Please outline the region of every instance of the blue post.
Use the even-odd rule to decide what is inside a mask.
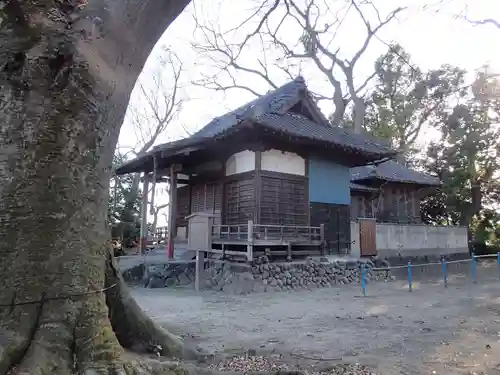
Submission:
[[[442,264],[443,277],[444,283],[444,287],[446,288],[448,287],[447,278],[447,267],[446,262],[444,257],[443,256],[441,260]]]
[[[412,276],[411,265],[411,261],[409,261],[408,264],[408,282],[409,292],[412,292]]]
[[[500,252],[498,252],[497,255],[497,264],[499,277],[500,279]]]
[[[473,283],[476,284],[477,282],[477,269],[476,258],[474,253],[472,253],[471,256],[471,268]]]
[[[361,279],[362,293],[365,298],[366,296],[366,287],[365,270],[365,266],[363,263],[361,266]]]

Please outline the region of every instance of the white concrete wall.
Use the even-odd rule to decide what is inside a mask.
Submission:
[[[295,153],[285,152],[273,149],[262,152],[261,167],[262,170],[269,171],[292,174],[295,175],[305,176],[306,172],[306,160]]]
[[[351,238],[351,255],[355,257],[360,257],[360,236],[359,223],[357,222],[351,222],[350,224]]]
[[[225,168],[225,172],[226,176],[247,172],[255,170],[255,154],[253,151],[245,150],[235,154],[228,158]]]
[[[442,255],[468,252],[467,231],[466,227],[442,226],[414,225],[401,225],[395,224],[377,223],[376,228],[376,237],[377,253],[382,256],[399,256]]]

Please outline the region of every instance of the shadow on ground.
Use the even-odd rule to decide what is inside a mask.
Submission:
[[[467,270],[450,270],[448,280],[449,286],[445,289],[438,269],[414,274],[413,292],[409,293],[406,281],[374,282],[368,285],[366,297],[362,297],[359,285],[346,285],[320,289],[232,296],[210,292],[197,293],[190,290],[154,290],[134,289],[133,293],[138,302],[157,322],[186,335],[186,339],[195,342],[204,350],[221,354],[240,354],[253,348],[259,354],[282,356],[282,360],[299,364],[317,364],[327,362],[357,362],[375,368],[382,374],[500,374],[500,282],[495,264],[482,264],[478,269],[477,284],[473,284]]]

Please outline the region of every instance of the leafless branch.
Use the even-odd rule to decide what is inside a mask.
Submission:
[[[274,0],[272,6],[266,11],[264,15],[259,22],[255,30],[248,34],[243,41],[239,50],[235,57],[236,60],[239,56],[243,48],[252,37],[260,33],[263,26],[267,21],[272,13],[276,10],[280,3],[280,0]],[[242,24],[238,27],[241,27],[262,10],[267,2],[266,0],[264,3],[260,5],[258,11],[254,15],[249,18]]]
[[[237,83],[235,75],[241,72],[255,76],[263,80],[268,85],[273,88],[279,87],[270,77],[267,70],[267,65],[263,63],[259,60],[258,68],[254,68],[240,63],[238,59],[246,44],[232,45],[227,42],[225,35],[220,32],[212,25],[203,25],[196,19],[197,24],[196,27],[202,34],[204,40],[204,44],[193,44],[193,47],[214,64],[217,69],[216,73],[208,76],[204,75],[202,79],[192,82],[195,85],[205,87],[217,91],[225,91],[236,88],[246,91],[256,96],[262,95],[257,90]],[[230,82],[221,84],[221,74]],[[248,38],[254,36],[249,34]],[[264,60],[266,55],[263,55]]]
[[[331,92],[326,94],[316,93],[315,97],[321,100],[333,100],[335,111],[331,120],[336,124],[342,123],[348,105],[352,104],[354,108],[355,130],[360,131],[363,125],[366,106],[364,98],[366,89],[375,74],[369,76],[359,84],[355,79],[354,69],[377,33],[396,18],[403,8],[398,8],[383,17],[373,3],[367,0],[350,0],[347,5],[335,13],[327,1],[315,0],[306,0],[304,4],[295,0],[261,0],[253,13],[237,26],[228,31],[243,33],[243,37],[238,41],[231,43],[227,42],[228,32],[219,31],[208,23],[203,24],[197,19],[197,27],[205,39],[203,43],[193,46],[217,67],[218,71],[198,84],[220,91],[225,91],[234,88],[247,91],[255,95],[260,94],[258,89],[239,83],[240,73],[253,75],[266,83],[270,88],[278,87],[276,77],[287,79],[295,78],[298,73],[296,64],[292,66],[292,60],[299,61],[299,72],[302,62],[309,62],[324,75],[331,86]],[[366,36],[356,53],[351,58],[341,57],[341,49],[332,45],[338,30],[345,20],[350,9],[354,9],[366,30]],[[269,63],[267,53],[272,50],[279,56],[285,56],[284,64]],[[259,43],[263,52],[250,63],[246,52],[252,48],[253,52],[257,49],[253,43]],[[295,46],[290,43],[289,34],[291,30],[302,30],[302,36]],[[370,10],[375,14],[373,25],[363,8]],[[342,91],[342,82],[346,83],[348,95]],[[243,28],[252,23],[251,29],[245,34]]]
[[[139,83],[139,87],[143,98],[147,104],[148,108],[147,112],[149,113],[151,118],[143,117],[138,121],[138,125],[142,139],[142,145],[137,152],[138,156],[144,154],[151,148],[158,138],[167,128],[177,114],[181,110],[183,101],[178,98],[178,93],[182,68],[182,63],[176,55],[167,50],[167,56],[165,60],[161,62],[160,67],[153,78],[153,87],[149,88],[143,83]],[[171,70],[172,84],[167,88],[163,79],[163,70],[167,65]],[[144,120],[153,122],[153,126],[146,124]]]
[[[133,126],[137,142],[138,142],[131,152],[137,157],[143,156],[148,152],[158,139],[172,123],[174,119],[182,108],[183,100],[179,98],[179,90],[181,86],[181,79],[183,68],[182,62],[174,53],[165,48],[165,55],[159,62],[159,66],[154,73],[152,81],[147,83],[144,81],[138,82],[139,98],[137,106],[129,108],[128,117]],[[125,200],[124,211],[133,207],[139,191],[140,181],[140,174],[135,174],[130,188],[127,194],[125,194]],[[169,70],[168,75],[170,81],[168,84],[163,78],[167,69]]]
[[[479,20],[471,20],[466,17],[465,16],[466,21],[467,21],[472,24],[479,25],[487,25],[489,24],[494,26],[499,29],[500,29],[500,22],[490,18]]]
[[[156,231],[158,220],[158,216],[160,212],[161,211],[169,206],[169,202],[164,204],[153,207],[153,222],[151,227],[151,231],[154,235],[156,232]]]
[[[364,24],[365,24],[367,35],[364,42],[362,46],[350,61],[350,65],[352,66],[358,61],[360,57],[366,50],[371,40],[376,33],[395,18],[397,14],[404,10],[404,8],[399,7],[391,12],[389,14],[384,21],[380,22],[375,28],[372,28],[370,24],[357,4],[355,0],[351,0],[351,3],[358,13]],[[378,18],[381,18],[378,12],[377,10]],[[376,9],[372,3],[371,6]]]
[[[360,58],[365,52],[369,44],[378,31],[394,19],[397,14],[401,12],[404,8],[398,8],[389,13],[387,17],[375,27],[372,27],[359,6],[354,0],[351,0],[351,4],[357,12],[366,27],[366,37],[361,47],[354,55],[351,59],[343,59],[339,58],[339,49],[333,51],[321,42],[320,35],[323,34],[323,30],[318,31],[311,22],[311,16],[310,12],[314,5],[314,0],[310,0],[305,10],[301,9],[293,0],[288,0],[300,19],[298,22],[303,28],[305,33],[308,37],[309,47],[305,46],[310,58],[312,59],[320,71],[324,73],[334,88],[334,101],[336,109],[332,117],[332,122],[337,123],[341,123],[348,101],[353,102],[354,124],[354,130],[360,132],[363,126],[366,108],[366,102],[359,94],[368,84],[375,74],[370,76],[357,88],[354,78],[354,69],[356,64]],[[334,67],[339,67],[344,76],[348,88],[349,96],[347,102],[342,92],[334,73]],[[322,62],[322,57],[328,59],[331,65],[328,69]],[[377,10],[377,18],[381,17]],[[337,19],[337,24],[342,21]],[[371,7],[375,6],[370,3]]]

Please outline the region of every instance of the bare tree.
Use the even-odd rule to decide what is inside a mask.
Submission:
[[[159,215],[161,211],[168,207],[170,202],[159,202],[155,196],[160,192],[163,196],[166,195],[168,196],[170,192],[170,186],[168,183],[163,189],[158,189],[157,183],[153,185],[149,191],[150,196],[150,200],[148,200],[148,204],[150,205],[150,209],[149,214],[153,216],[153,220],[151,226],[151,234],[154,236],[156,233],[156,231]]]
[[[296,77],[307,65],[322,73],[331,88],[326,94],[315,93],[316,99],[332,101],[336,109],[331,117],[333,125],[341,124],[348,106],[353,106],[354,131],[361,132],[366,108],[364,97],[366,88],[375,73],[360,81],[355,78],[355,68],[372,41],[381,29],[396,18],[403,8],[396,8],[383,17],[372,2],[355,0],[337,2],[339,9],[334,10],[328,2],[320,0],[308,0],[300,4],[294,0],[264,0],[256,8],[252,15],[234,28],[222,31],[209,22],[205,22],[196,17],[197,26],[203,37],[204,41],[193,46],[218,68],[215,74],[204,77],[197,83],[212,89],[223,91],[234,88],[245,90],[255,95],[261,94],[252,86],[239,83],[237,78],[243,74],[254,76],[271,88],[277,88],[282,80]],[[352,11],[357,16],[365,30],[365,37],[356,52],[350,57],[342,57],[342,50],[336,46],[337,34],[343,23]],[[253,51],[263,50],[252,66],[248,61],[248,50],[252,44]],[[243,37],[233,43],[228,41],[231,35],[246,28],[251,28]],[[296,30],[300,30],[295,41],[289,36]],[[270,52],[275,58],[267,56]]]
[[[141,157],[147,153],[158,139],[167,129],[182,108],[183,101],[180,97],[179,92],[181,85],[182,63],[175,53],[164,47],[164,54],[159,60],[158,66],[152,75],[151,82],[138,81],[136,88],[139,93],[137,101],[128,108],[127,117],[134,129],[135,138],[138,142],[129,152],[136,157]],[[123,207],[122,217],[131,217],[127,213],[133,210],[139,190],[141,179],[140,174],[134,174],[131,186],[124,195],[125,203]]]
[[[163,203],[165,204],[155,205],[153,208],[153,221],[151,226],[151,230],[153,237],[156,233],[156,232],[158,221],[160,211],[161,211],[169,206],[169,203]]]

